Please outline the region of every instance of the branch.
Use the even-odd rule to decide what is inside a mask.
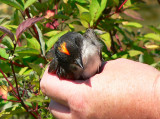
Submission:
[[[36,29],[35,25],[32,25],[32,27],[36,35],[37,36],[35,36],[39,43],[40,43],[40,40],[37,29]],[[31,19],[30,13],[29,15],[29,10],[27,8],[25,11],[29,19],[30,17]]]
[[[113,38],[111,31],[109,31],[109,32],[111,39],[111,48],[114,54],[117,53],[117,50],[116,50]]]
[[[119,12],[120,10],[123,6],[128,0],[125,0],[116,11]]]
[[[12,61],[12,65],[13,64],[19,67],[25,67],[25,65],[19,64],[16,62]],[[5,61],[9,59],[4,58],[0,56],[0,59]],[[10,60],[9,63],[11,63]]]
[[[14,90],[15,93],[13,93],[13,94],[16,98],[19,99],[17,96],[17,95],[16,96],[17,92],[16,89],[13,86],[12,83],[8,79],[3,72],[0,67],[0,71],[3,76],[6,80],[8,83],[12,88]],[[16,93],[16,94],[15,93]]]
[[[19,102],[21,101],[10,100],[4,99],[0,97],[0,99],[7,101],[14,102]]]
[[[14,67],[12,63],[12,60],[11,62],[11,67],[15,81],[16,85],[16,88],[18,96],[20,102],[27,112],[29,112],[33,117],[37,119],[37,116],[33,113],[30,111],[29,110],[29,109],[26,105],[21,98],[20,94],[19,93],[18,84],[17,79],[15,74]]]
[[[107,16],[104,18],[108,18],[113,15],[120,12],[120,11],[123,6],[128,0],[125,0],[118,8],[116,11],[111,13]],[[98,24],[99,24],[102,19],[102,17],[98,19],[94,28],[96,28]],[[124,10],[124,9],[123,8],[123,10]]]
[[[123,49],[121,43],[117,34],[115,34],[115,36],[117,40],[120,47],[120,50],[123,51]]]

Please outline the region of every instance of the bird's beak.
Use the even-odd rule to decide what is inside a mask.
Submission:
[[[82,68],[83,69],[84,68],[83,65],[82,58],[77,58],[75,62],[75,64],[76,64]]]

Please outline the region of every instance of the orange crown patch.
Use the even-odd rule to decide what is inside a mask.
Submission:
[[[58,48],[59,51],[66,54],[66,55],[70,55],[70,54],[66,47],[66,42],[64,42],[61,44],[60,45]]]

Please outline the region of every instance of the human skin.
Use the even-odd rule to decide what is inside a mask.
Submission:
[[[48,73],[47,68],[44,74],[40,84],[42,92],[48,96],[52,99],[50,103],[49,108],[51,112],[56,118],[61,119],[160,119],[160,72],[154,68],[148,65],[137,62],[131,60],[123,59],[119,59],[115,60],[107,61],[101,73],[97,74],[89,79],[85,80],[78,80],[72,81],[74,80],[59,79],[56,75]]]

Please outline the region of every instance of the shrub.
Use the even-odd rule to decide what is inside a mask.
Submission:
[[[40,90],[39,84],[44,71],[50,60],[46,58],[47,52],[51,49],[58,38],[69,31],[74,31],[84,33],[87,28],[94,28],[98,37],[104,45],[102,53],[104,60],[116,59],[121,57],[130,59],[149,64],[160,70],[160,46],[160,29],[153,26],[149,26],[147,27],[153,31],[150,33],[142,33],[143,26],[139,23],[135,21],[143,19],[140,14],[136,11],[140,6],[142,4],[146,4],[142,1],[124,0],[0,0],[1,4],[7,4],[13,12],[12,16],[2,15],[0,17],[0,82],[0,109],[2,110],[0,113],[0,118],[8,118],[12,117],[19,118],[53,118],[47,109],[49,101],[48,97],[45,97]]]

